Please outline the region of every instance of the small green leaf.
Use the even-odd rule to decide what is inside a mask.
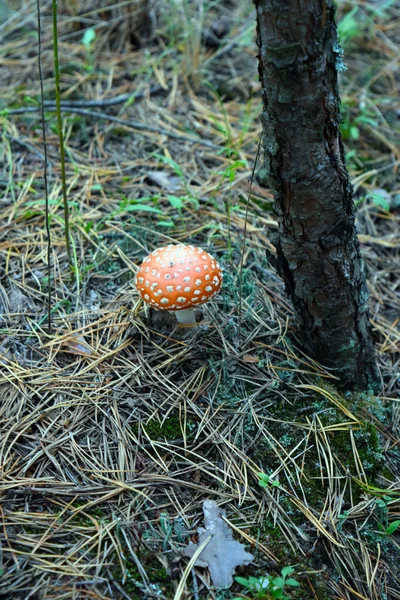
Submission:
[[[144,204],[132,204],[125,206],[124,210],[127,211],[137,211],[150,212],[159,214],[163,214],[161,210],[156,208],[155,207]]]
[[[172,221],[158,221],[157,224],[159,226],[171,228],[175,226],[174,222]]]
[[[289,578],[285,580],[285,585],[287,585],[295,587],[299,586],[300,584],[299,582],[291,578]]]
[[[376,193],[371,193],[366,196],[370,198],[371,198],[372,202],[377,206],[378,206],[382,207],[385,211],[389,212],[390,210],[390,205],[387,199],[381,195]]]
[[[242,160],[238,160],[236,161],[229,166],[231,167],[229,168],[234,169],[246,166],[246,163]]]
[[[295,570],[293,566],[287,566],[282,568],[281,573],[282,577],[286,577],[294,572]]]
[[[262,580],[253,576],[251,576],[248,578],[248,583],[249,581],[250,585],[257,589],[261,587],[262,585]]]
[[[280,577],[275,577],[277,578],[272,579],[272,583],[276,588],[281,589],[284,587],[285,583],[285,582],[284,578]]]
[[[242,577],[235,577],[235,581],[241,585],[249,589],[252,587],[249,581],[249,580],[246,579]]]
[[[84,31],[84,33],[82,39],[82,43],[88,50],[92,43],[96,38],[96,33],[94,28],[92,26]]]
[[[172,195],[168,195],[166,196],[172,206],[177,209],[182,209],[184,205],[182,198]]]
[[[100,184],[95,184],[91,186],[91,191],[101,191],[103,188],[104,187]]]
[[[349,130],[350,135],[351,139],[356,140],[360,139],[359,138],[359,128],[356,126],[351,126]]]
[[[394,533],[400,526],[400,520],[395,520],[397,521],[394,521],[386,528],[385,533],[388,535],[390,535]]]

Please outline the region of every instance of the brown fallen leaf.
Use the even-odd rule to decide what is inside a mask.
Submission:
[[[61,345],[61,349],[65,352],[71,354],[85,356],[91,356],[94,354],[94,350],[88,345],[83,336],[74,335],[62,341]]]
[[[229,588],[233,582],[233,575],[236,567],[242,565],[246,565],[253,561],[253,556],[244,550],[244,545],[234,540],[231,529],[225,522],[222,517],[226,514],[213,500],[205,500],[203,504],[204,520],[205,527],[198,529],[199,538],[197,544],[190,542],[188,546],[183,550],[185,556],[192,557],[201,544],[211,535],[211,539],[199,556],[195,562],[195,566],[208,567],[213,585],[217,588]]]
[[[174,191],[179,190],[181,181],[179,177],[171,174],[164,171],[151,171],[147,173],[146,177],[150,182],[163,189],[170,191]]]
[[[260,359],[258,356],[249,354],[246,354],[242,356],[242,361],[246,363],[257,363],[261,360]]]

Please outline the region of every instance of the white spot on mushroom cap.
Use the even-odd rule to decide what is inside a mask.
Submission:
[[[164,304],[163,305],[169,304],[170,300],[167,298],[164,297],[160,299],[160,304]]]
[[[209,293],[213,291],[212,287],[209,285],[210,286],[206,286],[205,291]]]
[[[174,288],[171,284],[170,286],[166,286],[166,291],[169,292],[173,292],[174,290]]]
[[[150,296],[148,294],[144,294],[144,298],[147,302],[148,301],[150,300]]]
[[[202,283],[201,279],[196,279],[195,284],[198,286],[200,286]]]
[[[196,267],[195,270],[197,272],[201,272],[201,271],[200,267]]]
[[[184,288],[184,292],[190,292],[191,289],[190,286],[188,286]]]
[[[194,290],[194,292],[192,292],[196,295],[200,295],[201,294],[201,290]]]
[[[180,297],[177,298],[177,302],[179,303],[183,303],[186,302],[187,298],[185,297],[180,296]]]

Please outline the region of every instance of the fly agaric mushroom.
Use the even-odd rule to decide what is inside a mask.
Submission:
[[[207,252],[201,248],[182,244],[171,244],[154,251],[145,258],[136,276],[136,285],[139,292],[144,301],[155,308],[175,312],[178,323],[185,325],[196,325],[194,308],[208,301],[221,287],[223,274],[217,261]]]

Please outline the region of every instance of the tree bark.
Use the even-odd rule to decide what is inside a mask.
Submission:
[[[365,389],[377,383],[377,371],[367,307],[368,296],[356,232],[351,187],[345,163],[343,147],[339,130],[340,103],[336,73],[344,68],[334,20],[334,6],[332,0],[255,0],[258,29],[259,66],[264,108],[262,119],[265,165],[271,189],[274,193],[280,226],[276,242],[278,271],[292,300],[298,324],[298,335],[304,349],[309,355],[328,367],[339,377],[341,387],[348,389]]]

